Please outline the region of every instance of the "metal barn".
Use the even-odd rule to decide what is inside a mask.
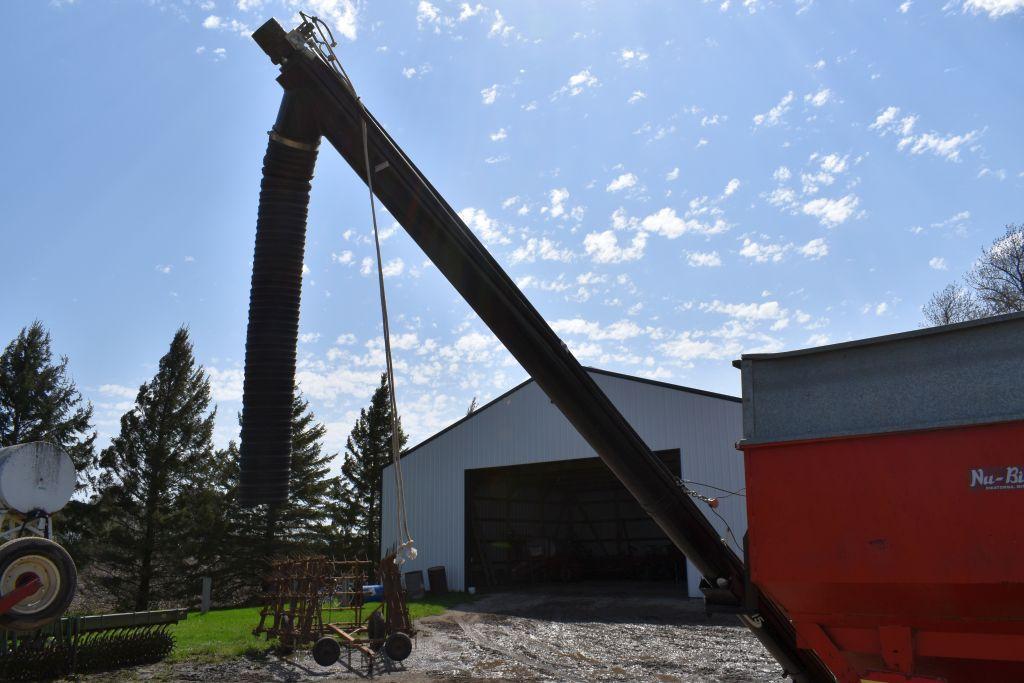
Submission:
[[[403,572],[445,566],[449,588],[459,590],[546,581],[625,578],[675,581],[685,585],[690,597],[699,597],[699,573],[679,553],[533,381],[529,379],[406,452],[402,464],[406,485],[406,504],[418,557],[403,566]],[[739,398],[591,368],[587,371],[650,447],[674,473],[691,483],[691,488],[721,501],[716,511],[698,503],[735,551],[746,530],[745,497],[722,492],[739,492],[744,485],[742,454],[733,447],[742,434],[742,412]],[[393,466],[387,467],[383,479],[383,548],[394,547],[396,538]]]

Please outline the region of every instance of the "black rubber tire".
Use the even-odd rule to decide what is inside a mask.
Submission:
[[[50,540],[39,537],[24,537],[9,541],[0,546],[0,577],[17,560],[26,556],[35,555],[43,557],[55,565],[60,581],[59,591],[52,602],[42,610],[31,614],[19,613],[13,609],[0,616],[0,628],[16,631],[31,631],[51,623],[61,617],[69,607],[76,593],[77,581],[77,569],[71,557],[64,548]]]
[[[395,632],[390,635],[385,642],[384,649],[386,655],[393,661],[400,662],[406,659],[412,653],[412,642],[410,637],[406,634],[402,632]]]
[[[386,637],[387,625],[385,619],[378,608],[370,616],[367,622],[367,632],[370,643],[370,647],[377,652],[383,644]]]
[[[325,667],[331,666],[339,660],[341,655],[341,644],[335,639],[329,636],[325,636],[316,641],[312,649],[312,655],[315,662],[319,665]]]

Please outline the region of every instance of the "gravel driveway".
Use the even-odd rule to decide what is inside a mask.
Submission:
[[[381,680],[412,681],[501,679],[573,681],[617,680],[640,681],[698,681],[740,683],[779,681],[780,668],[756,640],[734,617],[705,618],[701,601],[669,596],[672,587],[651,582],[565,585],[485,595],[469,605],[418,621],[419,632],[413,653],[405,662],[405,671],[380,672],[374,677]],[[233,681],[320,681],[353,680],[360,677],[338,665],[325,669],[315,664],[307,653],[299,653],[285,660],[272,657],[261,660],[239,659],[211,664],[182,663],[157,665],[88,680]]]

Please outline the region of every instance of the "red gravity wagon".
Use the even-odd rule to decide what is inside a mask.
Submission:
[[[813,649],[841,682],[873,681],[906,683],[1024,681],[1024,315],[1012,315],[787,353],[745,355],[736,364],[742,371],[745,458],[748,512],[748,558],[752,583],[783,607],[796,629],[799,647]]]

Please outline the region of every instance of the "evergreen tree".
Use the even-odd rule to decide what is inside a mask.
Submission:
[[[0,447],[34,441],[49,441],[69,453],[79,473],[78,488],[82,488],[94,463],[94,442],[97,434],[89,431],[93,412],[91,404],[84,403],[74,383],[67,375],[68,358],[62,356],[55,362],[52,355],[50,334],[38,320],[23,328],[15,339],[9,343],[0,356]]]
[[[208,379],[194,358],[188,332],[183,326],[175,333],[168,352],[161,358],[154,378],[140,387],[133,409],[121,418],[120,433],[101,454],[98,489],[100,529],[96,563],[104,570],[100,581],[121,603],[137,610],[146,610],[155,601],[194,593],[199,576],[208,570],[215,548],[211,547],[208,524],[217,521],[215,488],[217,472],[213,456],[212,435],[214,420]]]
[[[227,594],[245,598],[256,587],[266,570],[266,560],[288,554],[329,552],[331,545],[332,498],[337,485],[337,478],[329,476],[333,454],[324,454],[322,442],[327,430],[309,409],[308,403],[296,389],[292,407],[292,452],[289,481],[289,498],[286,504],[275,506],[261,505],[245,509],[237,504],[239,468],[237,445],[233,442],[217,456],[224,464],[224,483],[226,516],[230,523],[228,549],[218,580]]]
[[[338,507],[336,511],[336,525],[350,524],[354,531],[355,550],[372,560],[380,559],[381,553],[382,469],[392,461],[392,426],[389,388],[386,374],[382,374],[380,384],[373,394],[369,407],[362,409],[347,441],[342,472],[344,480],[337,492]],[[407,439],[398,421],[399,447],[403,448]]]

